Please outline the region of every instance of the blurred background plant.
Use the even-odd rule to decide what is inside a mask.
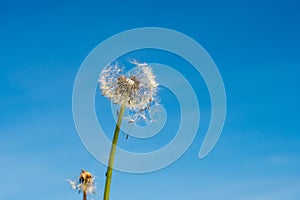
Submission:
[[[94,175],[93,175],[89,172],[83,169],[82,168],[80,175],[74,180],[68,180],[69,184],[71,185],[72,189],[78,191],[80,194],[82,191],[83,195],[83,200],[87,200],[87,194],[91,193],[95,193],[96,188],[94,184],[94,179],[95,179]]]

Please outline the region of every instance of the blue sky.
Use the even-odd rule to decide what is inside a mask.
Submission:
[[[97,177],[98,192],[94,198],[99,200],[103,190],[105,167],[96,160],[83,146],[77,134],[72,115],[72,90],[76,74],[83,60],[94,47],[107,38],[122,31],[134,28],[152,26],[170,28],[181,32],[193,38],[205,48],[217,65],[223,78],[227,95],[227,117],[222,135],[213,151],[204,160],[199,160],[197,156],[209,119],[209,97],[204,84],[199,76],[188,70],[184,72],[197,89],[197,96],[200,101],[201,115],[202,119],[197,137],[187,152],[171,166],[157,172],[136,175],[119,172],[114,172],[111,199],[158,199],[196,200],[201,199],[217,200],[221,199],[240,200],[295,200],[300,198],[300,163],[299,106],[300,96],[298,76],[300,72],[299,47],[300,43],[299,2],[295,0],[283,1],[157,1],[59,1],[53,2],[31,1],[12,1],[1,1],[0,12],[0,53],[1,57],[0,72],[0,132],[1,136],[0,145],[1,166],[0,199],[81,199],[82,197],[71,190],[64,179],[76,177],[82,168],[92,171]],[[159,61],[174,66],[185,63],[167,54],[153,51],[131,54],[146,62]],[[177,103],[167,89],[162,89],[161,102],[169,108],[170,116],[178,114]],[[121,134],[121,144],[129,149],[133,146],[141,147],[140,143],[131,137],[127,142]],[[97,110],[104,109],[108,112],[109,101],[98,95]],[[172,138],[167,131],[158,136],[164,142]],[[105,123],[108,136],[113,129],[113,123]],[[148,142],[147,149],[154,149],[161,144]],[[170,117],[166,125],[176,123],[176,117]]]

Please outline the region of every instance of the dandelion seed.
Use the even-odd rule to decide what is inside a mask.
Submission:
[[[78,189],[77,188],[76,182],[75,182],[71,180],[67,180],[71,186],[72,189],[74,190]]]

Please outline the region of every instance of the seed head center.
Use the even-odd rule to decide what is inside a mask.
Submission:
[[[127,83],[131,85],[134,85],[135,83],[135,81],[129,78],[126,78]]]

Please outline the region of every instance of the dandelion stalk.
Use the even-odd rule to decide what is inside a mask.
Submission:
[[[104,200],[109,200],[110,190],[111,181],[112,177],[112,173],[114,161],[118,139],[120,129],[122,121],[123,115],[124,115],[125,105],[122,105],[119,113],[117,122],[114,133],[111,149],[109,158],[109,162],[106,175],[106,180],[104,194]]]
[[[87,195],[86,191],[83,191],[83,200],[87,200]]]

